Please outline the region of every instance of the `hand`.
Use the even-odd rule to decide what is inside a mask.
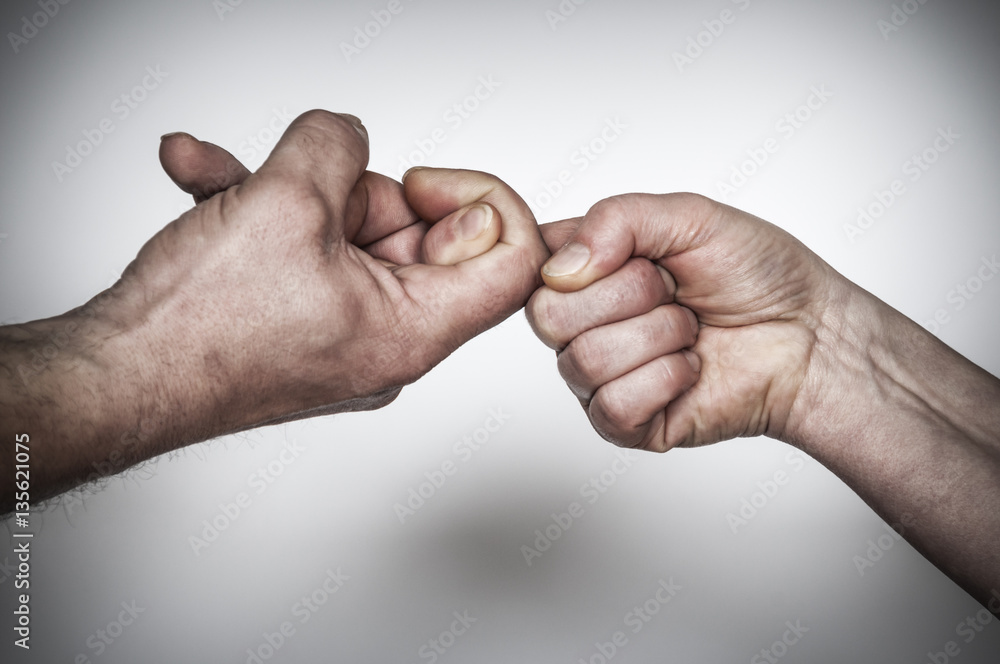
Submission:
[[[904,538],[993,612],[1000,610],[996,589],[1000,586],[1000,519],[1000,381],[941,343],[923,328],[844,278],[785,231],[743,212],[692,194],[614,196],[597,204],[584,217],[543,226],[545,241],[556,254],[543,267],[544,286],[528,301],[528,318],[541,339],[559,351],[559,369],[584,406],[596,430],[619,445],[665,451],[677,446],[697,446],[740,436],[768,435],[801,448],[838,476],[890,524],[906,524]],[[700,323],[696,341],[688,317],[692,312]]]
[[[33,501],[92,478],[92,466],[117,472],[147,457],[193,442],[263,424],[340,411],[379,408],[465,342],[520,309],[540,283],[539,267],[548,255],[528,206],[508,187],[494,176],[476,172],[433,169],[412,170],[401,184],[367,171],[368,135],[358,119],[313,110],[295,119],[260,170],[251,174],[223,150],[181,134],[165,137],[160,154],[169,173],[201,202],[151,239],[112,289],[67,315],[3,330],[0,375],[19,391],[0,401],[0,411],[13,429],[30,423],[47,445],[33,457]],[[58,334],[60,351],[37,368],[30,361]]]
[[[733,208],[691,194],[635,195],[613,197],[596,204],[584,217],[546,225],[542,231],[554,257],[542,268],[545,285],[534,294],[527,308],[529,320],[541,340],[558,351],[558,370],[579,398],[597,432],[618,445],[665,451],[677,446],[699,446],[739,436],[768,435],[779,438],[791,435],[790,424],[796,400],[810,370],[810,359],[832,297],[841,292],[845,280],[797,240],[771,224]]]
[[[192,293],[204,297],[197,306],[221,324],[189,332],[195,344],[214,349],[213,368],[222,375],[244,415],[241,426],[314,409],[337,410],[379,407],[473,336],[506,318],[521,306],[535,286],[537,267],[546,255],[527,205],[499,180],[481,173],[427,169],[410,172],[404,186],[365,170],[367,139],[344,117],[313,111],[296,120],[261,169],[253,176],[225,161],[229,179],[241,181],[192,211],[197,220],[179,219],[186,229],[166,229],[146,246],[131,270],[147,301],[159,300],[158,317],[166,324],[173,311],[192,307]],[[229,321],[262,321],[247,331]],[[177,154],[164,142],[165,166]],[[260,388],[249,394],[242,386],[251,379]],[[179,294],[173,298],[147,293],[151,289]],[[165,256],[184,257],[183,265],[165,261]]]

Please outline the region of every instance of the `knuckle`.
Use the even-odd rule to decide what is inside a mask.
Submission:
[[[317,223],[323,222],[328,218],[330,211],[328,204],[319,194],[316,188],[293,177],[270,177],[265,183],[262,179],[259,192],[277,214],[279,218],[291,220],[305,227],[310,227]]]
[[[599,201],[592,206],[587,213],[587,219],[604,220],[615,223],[628,215],[634,195],[630,194],[623,194],[606,198]]]
[[[666,287],[659,273],[650,261],[636,257],[625,264],[618,298],[624,301],[634,302],[643,309],[650,308],[662,303],[666,297]]]
[[[542,286],[531,296],[526,307],[526,314],[529,323],[538,338],[549,347],[559,350],[566,345],[559,341],[563,338],[560,334],[563,307],[559,306],[559,294],[546,286]]]
[[[671,357],[663,356],[656,359],[659,378],[665,392],[672,391],[672,387],[677,384],[679,377],[678,368]]]
[[[558,354],[557,367],[564,380],[577,392],[579,388],[589,396],[592,391],[589,387],[595,384],[595,361],[599,363],[599,358],[593,354],[587,335],[580,335]]]
[[[689,192],[680,192],[663,195],[680,208],[691,211],[696,216],[700,218],[706,218],[716,213],[720,204],[714,200],[700,194]]]
[[[656,435],[655,431],[649,432],[640,445],[641,449],[658,454],[663,454],[672,449],[671,447],[663,437]]]
[[[634,408],[631,400],[618,382],[614,382],[602,386],[595,396],[593,403],[597,408],[601,419],[615,431],[633,431],[643,423],[637,421]]]
[[[322,109],[312,109],[301,114],[293,121],[285,133],[290,135],[297,147],[311,157],[321,162],[329,158],[330,142],[339,143],[343,148],[355,153],[363,143],[359,133],[353,128],[351,122],[342,116]]]
[[[679,395],[693,383],[695,376],[693,370],[683,356],[675,353],[671,355],[658,357],[658,373],[662,392],[672,399]]]
[[[657,309],[658,317],[658,325],[663,333],[671,339],[675,339],[681,347],[688,346],[694,343],[694,334],[687,313],[679,307],[670,305],[666,305]]]
[[[688,338],[690,342],[688,345],[693,345],[697,340],[700,329],[700,323],[696,314],[690,309],[679,306],[687,330],[689,334]]]
[[[631,332],[631,341],[634,346],[641,349],[646,349],[658,346],[660,339],[665,332],[657,322],[648,320],[643,317]]]
[[[292,125],[308,125],[322,127],[331,126],[339,117],[335,114],[326,110],[317,108],[308,110],[302,113],[293,121]]]

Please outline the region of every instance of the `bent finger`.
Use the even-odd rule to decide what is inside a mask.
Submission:
[[[187,133],[178,132],[162,136],[159,148],[159,158],[164,171],[181,190],[193,196],[196,204],[216,194],[242,182],[250,175],[250,171],[233,155],[221,147],[211,143],[199,140]]]
[[[672,301],[675,290],[673,279],[665,270],[643,258],[630,259],[617,271],[579,291],[563,293],[544,286],[532,295],[526,310],[529,322],[539,339],[552,348],[560,350],[585,331],[648,313],[657,307]]]
[[[539,229],[546,244],[550,252],[554,254],[566,244],[577,230],[583,217],[578,217],[538,225]]]
[[[699,357],[691,351],[686,350],[657,358],[623,376],[600,387],[588,407],[588,414],[596,431],[606,439],[622,447],[649,449],[655,451],[666,451],[661,442],[666,424],[666,407],[696,383],[701,365]]]
[[[577,397],[583,400],[590,400],[598,388],[636,369],[658,357],[665,356],[693,346],[697,338],[698,322],[692,311],[679,305],[672,304],[658,307],[649,313],[616,323],[588,330],[576,338],[559,354],[557,366],[561,375]]]
[[[692,194],[671,194],[665,195],[629,194],[602,200],[589,210],[565,244],[543,267],[543,278],[549,287],[564,292],[579,290],[612,273],[634,255],[657,261],[686,250],[704,241],[706,234],[710,234],[720,205],[704,197]]]

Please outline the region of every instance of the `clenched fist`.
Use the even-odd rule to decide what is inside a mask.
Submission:
[[[545,226],[546,241],[556,253],[543,269],[545,284],[530,300],[527,316],[540,339],[557,350],[559,370],[584,406],[595,428],[605,437],[623,446],[665,451],[676,446],[697,446],[740,436],[785,435],[830,298],[835,296],[839,275],[789,234],[751,215],[695,195],[632,195],[618,196],[598,203],[583,217]]]

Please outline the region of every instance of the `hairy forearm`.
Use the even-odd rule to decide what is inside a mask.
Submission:
[[[992,591],[1000,591],[1000,439],[1000,381],[947,347],[919,326],[864,291],[845,283],[831,306],[826,324],[819,332],[806,383],[794,408],[787,440],[803,448],[838,475],[889,523],[907,522],[903,535],[912,545],[983,604],[989,603]]]
[[[166,373],[156,380],[149,370],[149,359],[138,359],[136,336],[106,323],[85,308],[54,318],[0,329],[0,478],[0,514],[12,510],[14,495],[9,483],[13,478],[15,440],[27,434],[31,443],[30,502],[34,504],[92,480],[121,472],[141,461],[199,438],[196,430],[183,431],[172,423],[184,420],[176,409],[189,408],[175,397]],[[188,425],[199,422],[194,412],[188,414]]]

